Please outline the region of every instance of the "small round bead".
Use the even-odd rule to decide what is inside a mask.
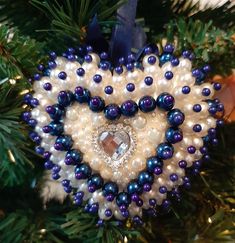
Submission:
[[[89,108],[94,112],[100,112],[104,109],[105,105],[104,100],[100,97],[96,96],[92,98],[91,98],[89,102]]]
[[[186,168],[187,166],[187,162],[184,160],[182,160],[178,162],[179,167],[182,168]]]
[[[135,90],[135,85],[132,83],[128,83],[126,86],[127,91],[132,92]]]
[[[51,61],[48,62],[48,66],[51,70],[52,69],[56,68],[57,64],[55,63],[57,62]]]
[[[44,165],[45,169],[50,170],[52,169],[54,165],[52,161],[49,160],[45,162]]]
[[[153,111],[156,107],[156,102],[153,97],[149,96],[146,96],[142,97],[139,101],[139,107],[142,112],[148,112]]]
[[[166,46],[165,44],[164,51],[164,52],[169,53],[173,53],[174,49],[174,45],[172,44],[167,44]]]
[[[93,189],[97,190],[101,188],[102,188],[103,184],[103,179],[100,175],[96,174],[93,175],[89,178],[87,182],[88,186],[88,188],[91,186],[96,187]],[[88,190],[91,192],[94,190]]]
[[[122,57],[121,58],[120,57],[118,61],[120,65],[123,65],[125,63],[125,59],[126,58]]]
[[[149,200],[149,205],[151,206],[155,206],[157,202],[156,199],[152,199],[154,198],[150,199]]]
[[[221,112],[224,111],[224,105],[221,103],[220,102],[217,106],[217,111]]]
[[[45,67],[43,64],[39,64],[37,67],[37,68],[39,71],[43,71]]]
[[[163,170],[162,172],[162,168],[158,167],[157,166],[154,170],[154,174],[157,175],[158,175],[162,174]]]
[[[89,53],[93,52],[93,50],[92,45],[91,47],[90,45],[86,47],[87,53]]]
[[[66,107],[70,105],[74,98],[73,93],[70,91],[60,91],[58,95],[58,104],[62,106],[62,107]]]
[[[137,181],[132,181],[128,184],[127,188],[127,192],[130,194],[140,194],[142,191],[142,187],[139,185]]]
[[[191,53],[190,51],[186,50],[185,50],[182,52],[182,56],[185,58],[189,58],[189,57]]]
[[[219,128],[220,127],[224,125],[224,121],[220,119],[219,118],[216,122],[216,124]]]
[[[119,207],[123,205],[126,206],[128,206],[131,202],[130,196],[125,192],[120,192],[122,193],[119,193],[116,199],[116,202]]]
[[[214,83],[214,85],[213,86],[216,91],[220,90],[222,86],[220,83]]]
[[[118,187],[116,183],[112,182],[107,182],[103,187],[103,195],[106,197],[110,195],[116,196],[118,192]]]
[[[107,217],[111,217],[112,215],[112,211],[110,209],[106,209],[105,212],[105,216]]]
[[[132,117],[138,112],[138,108],[137,104],[133,101],[132,100],[128,100],[124,102],[121,106],[121,111],[124,116]]]
[[[110,120],[116,120],[120,118],[121,114],[121,110],[118,105],[114,104],[111,104],[107,106],[104,109],[104,113],[106,118]]]
[[[148,59],[148,63],[152,65],[156,63],[156,57],[154,56],[150,56]]]
[[[123,68],[120,66],[119,66],[115,68],[115,72],[120,75],[121,74],[123,73]]]
[[[210,65],[206,65],[203,67],[203,71],[206,73],[212,72],[211,71],[211,66]]]
[[[173,156],[174,150],[173,146],[170,144],[166,143],[163,143],[159,144],[156,150],[157,154],[158,157],[164,160],[169,159]]]
[[[178,175],[174,173],[170,175],[170,180],[174,182],[178,180]]]
[[[94,74],[93,81],[96,83],[100,83],[102,80],[102,76],[98,74],[96,74],[95,76]]]
[[[61,71],[58,75],[59,78],[63,80],[65,80],[67,78],[67,74],[63,71]]]
[[[148,171],[150,172],[154,172],[155,168],[161,168],[163,165],[163,163],[161,159],[155,156],[151,156],[153,157],[149,157],[147,160],[146,165]]]
[[[172,58],[171,62],[172,66],[178,66],[179,64],[179,59],[177,58]]]
[[[108,94],[109,95],[113,93],[113,87],[111,86],[106,86],[104,90],[106,94]]]
[[[110,69],[111,67],[111,66],[110,62],[104,61],[102,61],[99,66],[102,70],[106,71]]]
[[[108,54],[106,52],[102,52],[100,55],[100,58],[104,60],[108,58]]]
[[[209,88],[204,88],[202,91],[202,95],[204,96],[208,96],[212,93],[211,92]]]
[[[52,50],[49,54],[49,57],[54,60],[55,58],[56,60],[57,56],[55,52],[53,51]]]
[[[168,123],[172,126],[178,126],[182,124],[183,124],[185,118],[184,113],[183,113],[178,109],[173,109],[167,113],[167,119]]]
[[[129,54],[131,55],[128,55],[127,60],[128,63],[135,62],[135,56],[133,54]]]
[[[138,183],[143,186],[145,184],[152,184],[154,180],[154,178],[152,174],[148,172],[144,171],[142,173],[141,171],[138,177]]]
[[[168,80],[169,80],[173,78],[173,73],[171,71],[167,71],[165,74],[165,78]]]
[[[199,124],[195,124],[193,127],[193,131],[196,132],[200,132],[202,130],[202,126]]]
[[[90,63],[92,62],[92,56],[90,55],[86,55],[84,58],[85,62]]]
[[[81,77],[85,75],[85,70],[82,68],[78,68],[76,72],[78,76],[80,76]]]
[[[182,93],[185,94],[189,94],[191,90],[189,86],[185,86],[183,87],[182,88]]]
[[[52,87],[51,83],[45,83],[43,86],[43,87],[46,91],[50,91],[52,88]]]
[[[92,172],[90,167],[87,164],[83,163],[81,164],[80,164],[76,166],[74,172],[75,170],[75,175],[76,179],[85,179],[89,177],[90,177],[91,173]]]
[[[127,62],[126,67],[128,71],[133,71],[134,67],[134,64],[132,63],[128,63]]]
[[[169,128],[168,128],[165,134],[166,140],[170,143],[174,144],[178,142],[182,141],[183,137],[182,131],[180,129],[171,127]]]
[[[151,47],[149,46],[144,48],[144,53],[145,55],[149,55],[149,54],[153,53],[153,51]]]
[[[41,75],[37,73],[35,74],[34,75],[34,79],[35,81],[39,81],[41,79]]]
[[[174,105],[175,101],[173,96],[168,93],[164,92],[165,93],[160,94],[157,99],[157,101],[156,99],[157,105],[160,109],[168,111],[172,109]]]
[[[33,107],[37,107],[39,104],[39,103],[38,99],[34,98],[33,97],[30,101],[30,105]]]
[[[197,78],[200,78],[201,74],[201,71],[199,69],[195,69],[192,71],[192,75]]]
[[[187,149],[188,153],[193,154],[196,152],[196,148],[193,146],[189,146]]]
[[[146,77],[144,81],[146,85],[151,86],[153,83],[153,78],[149,76],[147,77]]]
[[[193,107],[193,111],[196,112],[200,112],[202,108],[200,104],[195,104]]]
[[[90,101],[91,95],[89,90],[85,89],[80,86],[79,86],[75,88],[75,91],[74,96],[75,100],[79,102],[80,103],[85,103]]]
[[[160,188],[159,186],[159,191],[161,194],[165,194],[167,192],[167,188],[165,186],[161,186]]]

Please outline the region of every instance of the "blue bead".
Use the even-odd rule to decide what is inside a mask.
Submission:
[[[206,73],[212,72],[211,71],[211,66],[210,65],[206,65],[203,67],[203,71]]]
[[[182,160],[178,162],[179,167],[182,168],[186,168],[187,166],[187,162],[184,160]]]
[[[35,81],[39,81],[41,79],[41,75],[39,73],[35,73],[37,74],[34,74],[34,79]]]
[[[111,217],[112,215],[112,211],[110,209],[106,209],[105,212],[105,216],[107,217]]]
[[[167,44],[166,46],[165,44],[164,51],[164,52],[169,53],[173,53],[174,49],[174,45],[172,44]]]
[[[155,56],[152,56],[148,57],[148,63],[152,65],[156,63],[156,59],[157,60]]]
[[[33,97],[30,101],[30,105],[33,107],[37,107],[39,104],[39,103],[38,99],[34,98]]]
[[[58,76],[60,79],[65,80],[67,78],[67,74],[63,71],[59,73]]]
[[[105,105],[105,103],[103,99],[100,97],[96,96],[92,98],[91,98],[89,102],[89,106],[90,110],[92,110],[94,112],[100,112],[104,109]]]
[[[121,110],[118,105],[114,104],[109,104],[111,105],[106,106],[104,110],[105,117],[110,120],[116,120],[120,118],[121,114]]]
[[[52,50],[49,54],[49,57],[54,60],[55,58],[56,60],[57,56],[55,52],[53,51]]]
[[[146,96],[142,97],[139,101],[139,107],[141,111],[146,113],[147,112],[153,111],[156,107],[156,102],[153,97],[149,96]]]
[[[75,53],[75,49],[71,47],[70,46],[67,50],[68,53],[73,54]]]
[[[128,83],[126,86],[127,91],[132,92],[135,90],[135,85],[132,83]]]
[[[128,206],[131,202],[130,196],[125,192],[120,192],[122,193],[119,193],[116,199],[116,202],[119,207],[123,205],[126,206]]]
[[[52,161],[49,160],[45,162],[44,165],[45,169],[50,170],[52,169],[54,165]]]
[[[93,81],[96,83],[100,83],[102,80],[102,76],[98,74],[96,74],[95,76],[94,74]]]
[[[171,127],[169,128],[168,128],[165,134],[166,140],[170,143],[174,144],[178,142],[182,141],[183,137],[182,131],[180,129]]]
[[[53,121],[48,125],[50,129],[50,135],[55,136],[57,136],[61,134],[61,132],[62,134],[64,130],[63,126],[63,123],[59,122],[55,122]]]
[[[185,50],[182,52],[182,56],[185,58],[189,58],[189,57],[191,53],[190,51],[186,50]]]
[[[86,103],[90,101],[91,95],[90,91],[87,89],[83,88],[79,86],[75,88],[75,90],[74,97],[77,102],[82,103]]]
[[[90,177],[90,176],[92,172],[91,168],[89,167],[90,166],[84,163],[81,164],[77,165],[75,168],[75,175],[76,179],[85,179],[89,177]]]
[[[202,93],[203,96],[209,96],[211,93],[210,89],[208,88],[203,88]]]
[[[179,64],[179,59],[175,57],[171,59],[171,65],[174,66],[178,66]]]
[[[24,103],[26,104],[30,104],[30,102],[33,97],[31,93],[28,93],[24,95]]]
[[[105,71],[106,71],[111,68],[111,64],[110,63],[106,61],[102,61],[101,63],[100,61],[100,68]]]
[[[43,88],[47,91],[48,91],[52,89],[52,87],[51,83],[45,83],[43,86]]]
[[[105,90],[105,93],[109,95],[113,93],[113,87],[111,86],[106,86],[104,92]]]
[[[22,116],[22,120],[26,122],[29,121],[30,117],[31,119],[31,112],[25,111],[27,112],[23,112],[21,118]]]
[[[122,57],[121,58],[120,57],[118,61],[120,65],[126,64],[125,63],[125,59],[126,58]]]
[[[29,119],[28,121],[28,125],[33,128],[35,128],[37,124],[37,120],[35,119]]]
[[[43,71],[45,67],[43,64],[39,64],[37,67],[37,68],[39,71]]]
[[[74,98],[73,93],[70,91],[60,91],[58,97],[58,104],[62,106],[62,107],[66,107],[70,105],[72,102]]]
[[[189,146],[187,149],[188,153],[193,154],[196,152],[196,148],[193,146]]]
[[[120,66],[119,66],[115,68],[115,72],[120,75],[121,74],[123,73],[123,68]]]
[[[172,56],[172,55],[168,53],[169,54],[164,54],[159,58],[161,59],[159,59],[161,64],[163,64],[171,60]]]
[[[89,178],[87,183],[89,188],[89,186],[94,186],[96,190],[100,189],[101,187],[102,189],[103,183],[104,182],[102,177],[100,175],[96,174],[93,175]]]
[[[195,104],[193,107],[193,111],[196,112],[200,112],[202,108],[200,104]]]
[[[63,108],[61,106],[57,105],[52,105],[54,106],[48,106],[46,109],[46,110],[52,120],[53,119],[55,121],[57,121],[61,119],[64,115],[64,113],[65,113]]]
[[[86,47],[87,53],[89,53],[93,52],[93,50],[92,46],[88,46]]]
[[[116,183],[112,182],[107,182],[103,187],[103,194],[105,197],[109,195],[111,195],[116,196],[118,192],[118,187]]]
[[[129,101],[125,101],[121,106],[121,111],[124,116],[132,117],[138,112],[138,108],[137,104],[133,101],[131,100],[127,100]]]
[[[160,94],[158,97],[156,102],[158,107],[163,110],[168,111],[172,109],[174,105],[175,101],[173,96],[168,93],[164,92],[165,93]]]
[[[48,64],[49,68],[52,69],[56,68],[57,66],[56,62],[52,61],[49,61]]]
[[[133,54],[129,54],[131,55],[128,55],[127,60],[128,63],[135,62],[135,56]]]
[[[170,175],[170,180],[174,182],[178,180],[178,175],[174,173]]]
[[[196,132],[200,132],[202,130],[202,126],[199,124],[195,124],[193,127],[193,131]]]
[[[155,206],[157,202],[156,199],[152,198],[153,199],[149,199],[149,205],[151,206]]]
[[[73,149],[69,151],[66,154],[65,158],[65,162],[68,161],[72,164],[76,164],[81,163],[83,158],[82,153],[75,149]]]
[[[74,55],[70,54],[68,56],[67,54],[67,59],[70,61],[75,61],[76,59],[76,57]]]
[[[70,136],[66,135],[62,135],[62,136],[57,137],[56,141],[57,142],[55,143],[60,145],[60,149],[59,150],[65,151],[70,149],[72,147],[73,143],[72,138]]]
[[[70,180],[65,179],[61,182],[63,187],[68,187],[70,184]]]
[[[164,160],[169,159],[173,156],[174,150],[173,146],[170,144],[166,143],[163,143],[159,144],[156,150],[157,154],[158,157]]]
[[[171,71],[167,71],[164,76],[165,76],[166,79],[169,80],[173,78],[173,73]]]
[[[192,75],[197,78],[200,78],[201,76],[201,71],[199,69],[196,69],[192,70]]]
[[[222,86],[220,83],[214,83],[214,85],[213,86],[216,91],[220,90]]]
[[[184,86],[182,89],[182,93],[185,94],[189,94],[191,90],[189,86]]]
[[[90,63],[92,62],[92,56],[90,55],[86,55],[84,58],[85,62]]]
[[[43,147],[38,146],[35,148],[35,152],[38,154],[43,155],[45,150]]]
[[[130,194],[138,193],[136,194],[138,194],[142,192],[142,188],[138,183],[137,181],[131,181],[127,186],[127,192]]]
[[[148,171],[153,173],[155,169],[155,168],[159,167],[160,169],[163,165],[163,163],[161,159],[155,156],[150,157],[148,158],[146,163],[147,165],[147,169]]]
[[[159,186],[159,191],[161,194],[165,194],[167,192],[167,188],[165,186],[161,186],[160,188]]]
[[[182,124],[183,124],[185,118],[184,113],[183,113],[178,109],[172,109],[172,110],[168,112],[167,116],[167,120],[170,125],[173,126],[178,126]]]
[[[146,85],[151,86],[153,83],[153,78],[149,76],[147,76],[144,81]]]
[[[106,52],[102,52],[100,55],[100,58],[104,60],[108,58],[108,54]]]
[[[126,65],[126,69],[129,71],[133,71],[134,67],[134,64],[132,63],[127,63]]]
[[[78,68],[76,72],[78,76],[83,77],[85,74],[85,70],[82,68]]]
[[[142,173],[141,171],[138,177],[138,183],[143,186],[145,184],[152,184],[154,180],[154,178],[152,174],[146,171],[143,171]]]
[[[52,173],[52,179],[54,180],[58,180],[60,177],[61,176],[57,173]]]

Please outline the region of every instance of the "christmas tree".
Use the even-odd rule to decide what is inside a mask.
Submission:
[[[24,0],[0,0],[0,147],[0,242],[6,243],[19,242],[157,242],[234,242],[235,236],[234,220],[235,206],[234,184],[235,180],[235,150],[234,143],[235,125],[230,116],[234,109],[234,103],[230,100],[225,105],[232,107],[227,111],[225,106],[225,125],[219,128],[217,138],[209,147],[205,163],[196,166],[190,177],[190,181],[185,188],[180,187],[180,196],[174,197],[170,194],[171,206],[165,210],[156,208],[156,217],[149,217],[147,213],[143,215],[143,225],[138,226],[129,220],[118,222],[113,219],[107,221],[101,226],[97,224],[98,217],[87,213],[81,208],[76,206],[63,190],[62,186],[51,178],[44,168],[43,158],[35,152],[34,145],[28,136],[29,126],[22,121],[22,114],[25,110],[24,95],[32,90],[31,81],[38,69],[46,72],[41,64],[48,62],[47,54],[52,55],[52,50],[60,55],[69,47],[76,47],[90,41],[88,37],[93,21],[97,19],[102,35],[97,36],[108,41],[112,35],[112,30],[119,22],[117,11],[128,2],[124,0],[117,1],[109,0],[47,0],[43,1],[35,0],[28,1]],[[208,5],[202,8],[199,2],[188,0],[170,0],[150,1],[139,0],[137,10],[135,22],[139,29],[146,34],[148,43],[156,43],[161,51],[166,43],[174,43],[177,54],[185,50],[191,50],[194,54],[189,58],[194,58],[193,65],[198,67],[208,62],[213,68],[206,81],[212,82],[219,75],[221,82],[231,75],[235,66],[234,56],[235,52],[235,6],[229,1],[218,6]],[[232,92],[232,85],[230,80],[226,87]]]

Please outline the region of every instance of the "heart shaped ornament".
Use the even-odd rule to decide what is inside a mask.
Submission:
[[[33,108],[31,112],[27,111],[23,114],[24,120],[34,127],[36,131],[30,133],[30,137],[37,143],[36,151],[46,158],[45,167],[52,171],[52,178],[60,181],[66,192],[72,195],[76,204],[81,205],[85,201],[85,210],[91,213],[98,213],[100,219],[105,220],[109,219],[113,216],[119,221],[131,217],[136,223],[141,222],[142,210],[147,210],[154,215],[155,205],[169,206],[167,195],[168,191],[178,197],[177,189],[180,185],[189,184],[188,178],[185,173],[185,169],[189,167],[197,169],[206,152],[204,141],[212,139],[215,143],[215,129],[217,124],[222,122],[216,120],[215,113],[222,111],[222,105],[216,100],[212,100],[215,90],[220,89],[220,85],[201,82],[209,68],[197,69],[192,70],[192,64],[188,57],[188,52],[179,58],[174,57],[171,51],[166,51],[160,56],[155,54],[148,48],[141,62],[135,62],[131,60],[125,65],[121,64],[115,68],[103,58],[94,53],[90,52],[82,59],[71,53],[65,57],[57,57],[53,54],[49,66],[50,73],[46,76],[36,74],[33,86],[34,94],[27,94],[24,101]]]

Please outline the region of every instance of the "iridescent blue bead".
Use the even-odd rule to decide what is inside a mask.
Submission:
[[[139,101],[139,107],[141,111],[147,113],[145,112],[150,112],[154,110],[156,107],[156,102],[153,97],[149,96],[146,96],[142,97]]]
[[[59,120],[63,117],[65,112],[63,108],[59,105],[55,104],[57,105],[49,106],[46,107],[46,112],[49,114],[50,118],[54,120],[54,121],[58,121]]]
[[[178,66],[179,64],[179,59],[175,57],[171,59],[171,65],[174,66]]]
[[[214,83],[213,88],[214,86],[214,89],[218,91],[219,90],[221,89],[222,85],[219,83]]]
[[[152,173],[153,173],[156,167],[160,167],[160,169],[163,165],[163,161],[159,158],[155,156],[151,156],[153,157],[149,157],[146,162],[147,170]]]
[[[64,191],[69,194],[70,193],[72,192],[73,188],[70,186],[66,187],[64,187]]]
[[[61,146],[59,150],[65,151],[70,149],[72,147],[73,143],[72,138],[68,135],[63,135],[58,137],[57,136],[56,143],[57,144],[59,144]]]
[[[163,52],[169,53],[173,53],[174,49],[174,45],[172,44],[167,44],[165,45],[163,50],[165,51]]]
[[[103,194],[105,197],[109,195],[111,195],[116,196],[118,192],[118,187],[116,183],[112,182],[107,182],[103,187]]]
[[[45,169],[50,170],[52,169],[54,165],[52,161],[50,160],[49,160],[45,162],[44,165]]]
[[[135,85],[132,83],[128,83],[126,86],[127,91],[132,92],[135,90]]]
[[[64,80],[68,77],[67,76],[66,72],[62,71],[58,74],[58,77],[63,80]]]
[[[121,111],[124,116],[132,117],[138,112],[138,108],[137,104],[133,101],[132,100],[128,100],[124,102],[121,106]]]
[[[166,79],[169,80],[173,78],[173,73],[171,71],[167,71],[164,76],[165,76]]]
[[[90,205],[89,212],[90,213],[94,214],[98,212],[99,206],[99,204],[98,203],[94,203]]]
[[[65,180],[61,180],[63,181],[61,182],[63,187],[68,187],[70,184],[70,180],[64,179]]]
[[[154,207],[155,206],[157,202],[156,199],[152,198],[150,199],[149,200],[149,205]]]
[[[42,138],[40,136],[36,136],[35,138],[34,136],[33,142],[35,142],[38,146],[41,142]]]
[[[149,55],[149,54],[153,53],[153,51],[151,47],[149,46],[144,48],[144,53],[145,55]]]
[[[75,55],[69,54],[68,56],[67,54],[67,59],[72,62],[73,61],[77,60],[76,59]]]
[[[43,147],[38,146],[35,148],[35,152],[38,154],[43,155],[45,150]]]
[[[91,55],[87,55],[84,57],[84,61],[88,63],[91,63],[92,61],[93,60]]]
[[[193,146],[189,146],[187,149],[188,153],[193,154],[196,152],[196,148]]]
[[[182,160],[178,162],[179,167],[182,168],[186,168],[187,166],[187,162],[184,160]]]
[[[138,183],[137,181],[131,181],[127,186],[127,191],[129,194],[133,194],[135,193],[140,194],[142,192],[142,188]]]
[[[51,69],[53,69],[57,67],[57,66],[56,62],[52,61],[49,61],[48,63],[48,67]]]
[[[59,122],[55,122],[53,121],[49,124],[50,130],[50,135],[54,136],[58,136],[59,135],[62,133],[63,133],[64,129],[63,127],[63,123]]]
[[[145,77],[144,81],[146,85],[151,86],[153,83],[153,78],[149,76]]]
[[[178,142],[182,141],[183,137],[183,135],[182,130],[178,128],[171,127],[167,129],[165,133],[166,140],[170,143],[174,144]]]
[[[121,110],[118,105],[114,104],[111,104],[109,105],[104,108],[104,112],[105,116],[108,120],[118,120],[120,118],[121,114]]]
[[[159,187],[159,191],[161,194],[165,194],[167,192],[167,188],[165,186],[161,186]]]
[[[202,126],[199,124],[195,124],[193,127],[193,131],[196,132],[200,132],[202,130]]]
[[[91,98],[89,102],[89,106],[90,110],[92,110],[94,112],[100,112],[104,109],[105,105],[105,104],[104,100],[100,97],[98,96],[94,96],[96,97]]]
[[[86,103],[90,101],[91,95],[90,91],[87,89],[83,88],[79,86],[75,88],[75,90],[74,97],[77,102],[82,103]]]
[[[189,58],[189,57],[191,53],[190,51],[186,50],[185,50],[182,52],[182,56],[185,58]]]
[[[131,202],[130,196],[125,192],[122,192],[118,194],[116,198],[116,202],[119,207],[123,205],[127,207]]]
[[[33,97],[31,93],[28,93],[24,95],[24,103],[29,105],[31,100]]]
[[[210,106],[208,110],[210,114],[215,115],[217,111],[217,108],[215,106],[211,106],[211,108]]]
[[[213,138],[211,142],[212,144],[212,145],[216,146],[220,143],[219,142],[217,138]]]
[[[148,63],[152,65],[156,63],[156,59],[157,60],[155,56],[149,56],[148,59]]]
[[[75,149],[73,149],[69,151],[66,154],[65,158],[65,162],[67,165],[70,164],[76,164],[81,163],[83,158],[82,153]],[[66,162],[67,160],[67,164]]]
[[[126,65],[126,69],[129,71],[133,71],[134,69],[134,64],[132,63],[127,63]]]
[[[102,52],[100,55],[100,58],[104,60],[108,58],[108,54],[106,52]]]
[[[73,93],[70,91],[60,91],[58,95],[58,104],[62,106],[62,107],[66,107],[70,105],[72,102],[74,98]]]
[[[178,175],[174,173],[169,176],[170,180],[174,182],[178,180]]]
[[[172,56],[169,52],[168,54],[165,54],[161,55],[160,59],[159,59],[161,64],[163,64],[171,60]]]
[[[37,68],[39,71],[43,71],[45,67],[43,64],[38,64]]]
[[[97,74],[93,76],[93,81],[96,83],[100,83],[102,80],[102,76],[98,74]]]
[[[175,101],[173,96],[168,93],[164,92],[165,93],[160,94],[157,99],[156,102],[158,107],[163,110],[168,111],[172,109],[174,105]]]
[[[80,164],[76,166],[74,172],[75,170],[75,178],[78,179],[85,179],[89,177],[90,177],[90,176],[92,172],[92,171],[89,165],[88,165],[84,163]]]
[[[37,120],[35,119],[29,119],[28,121],[28,125],[33,128],[35,128],[35,127],[37,124]]]
[[[202,154],[207,154],[208,152],[208,150],[206,146],[204,146],[200,148],[201,155]]]
[[[203,96],[209,96],[211,94],[211,90],[208,88],[203,88],[202,93]]]
[[[196,69],[192,70],[192,75],[197,78],[200,78],[201,76],[201,71],[199,69]]]
[[[109,95],[113,93],[113,87],[111,86],[106,86],[104,90],[106,94],[108,94]]]
[[[166,143],[163,143],[159,144],[156,150],[157,154],[158,157],[164,160],[169,159],[173,156],[174,150],[173,146],[170,144]]]
[[[58,180],[60,177],[61,176],[57,173],[52,173],[52,179],[54,180]]]
[[[200,112],[202,108],[200,104],[195,104],[193,107],[193,111],[196,112]]]
[[[191,90],[189,86],[184,86],[182,89],[182,93],[185,94],[189,94]]]
[[[143,171],[142,173],[141,171],[138,177],[138,183],[143,186],[145,184],[152,184],[154,179],[153,175],[150,173],[146,171]]]
[[[78,76],[83,77],[85,74],[85,70],[82,68],[78,68],[76,72]]]
[[[104,225],[104,220],[100,219],[97,221],[97,226],[99,227],[103,227]]]
[[[110,62],[104,61],[100,62],[100,65],[99,65],[102,70],[106,71],[110,69],[111,67],[111,66]]]
[[[52,87],[51,83],[45,83],[43,86],[43,87],[46,91],[50,91],[52,88]]]
[[[67,51],[68,53],[73,54],[74,54],[76,50],[74,48],[70,47],[67,49]]]
[[[102,177],[98,174],[93,174],[88,180],[87,182],[88,186],[88,190],[90,186],[94,186],[95,188],[95,190],[97,190],[101,188],[102,188],[104,182]]]

